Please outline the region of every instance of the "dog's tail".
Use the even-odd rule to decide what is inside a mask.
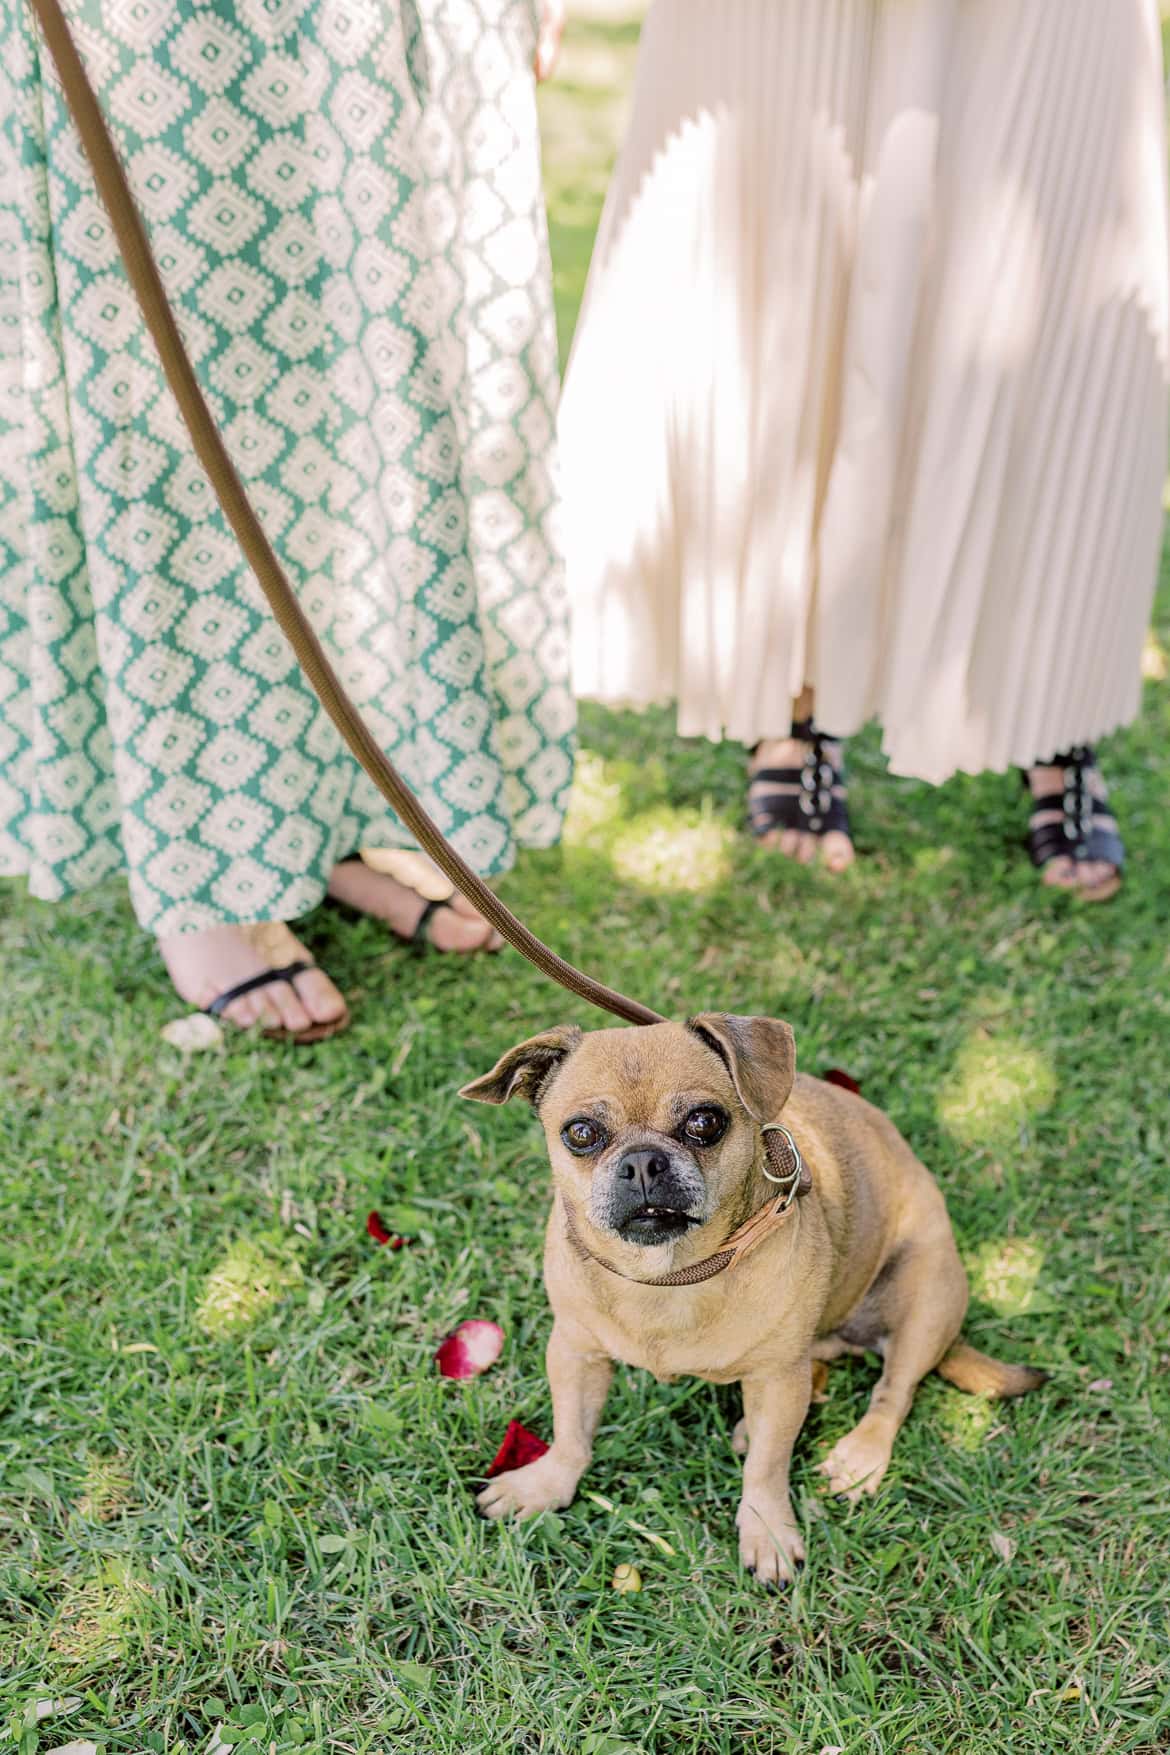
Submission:
[[[943,1378],[965,1392],[996,1398],[1015,1397],[1036,1389],[1046,1382],[1048,1374],[1038,1369],[1001,1362],[960,1341],[954,1344],[935,1368]]]

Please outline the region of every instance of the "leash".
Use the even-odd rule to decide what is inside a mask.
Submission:
[[[372,736],[345,691],[308,620],[252,508],[207,405],[174,318],[121,162],[58,0],[31,0],[119,245],[126,271],[197,457],[212,484],[222,512],[313,689],[352,754],[420,846],[448,878],[516,950],[545,975],[584,1000],[635,1025],[663,1022],[661,1015],[605,985],[562,959],[524,926],[455,851]]]
[[[355,759],[439,869],[521,955],[545,975],[582,999],[632,1024],[647,1025],[665,1021],[660,1014],[608,987],[562,959],[525,926],[457,853],[372,736],[331,665],[254,512],[203,395],[171,309],[118,153],[58,0],[31,0],[118,243],[126,272],[197,457],[212,484],[218,503],[305,675]],[[810,1191],[812,1179],[790,1132],[775,1121],[761,1127],[766,1160],[763,1173],[780,1191],[732,1234],[720,1251],[706,1260],[644,1284],[668,1286],[700,1284],[745,1257],[787,1219],[797,1198]],[[586,1248],[565,1209],[570,1244],[615,1275],[628,1277]],[[783,1136],[788,1154],[783,1160],[776,1136]]]

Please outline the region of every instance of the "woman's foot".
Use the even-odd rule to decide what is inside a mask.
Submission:
[[[421,927],[427,942],[439,951],[467,953],[499,950],[505,941],[465,897],[455,892],[448,900],[437,904],[383,872],[376,871],[358,858],[341,862],[334,868],[329,885],[329,895],[346,906],[385,922],[398,937],[407,941],[415,940]]]
[[[343,996],[283,922],[242,925],[225,925],[161,938],[156,942],[179,997],[203,1011],[215,1007],[217,1015],[241,1028],[258,1028],[265,1034],[306,1042],[320,1040],[343,1029],[349,1020]],[[262,977],[273,971],[293,968],[299,964],[306,966],[285,978],[264,981]],[[254,980],[259,984],[225,1002],[224,996]]]
[[[751,831],[761,843],[804,865],[819,860],[833,873],[844,871],[855,857],[846,807],[842,745],[819,732],[810,718],[793,724],[791,737],[760,742],[750,762],[748,803]]]
[[[1080,746],[1026,772],[1033,803],[1028,835],[1031,855],[1046,885],[1077,892],[1088,901],[1106,901],[1120,888],[1124,851],[1115,819],[1107,806],[1108,793],[1090,746]]]

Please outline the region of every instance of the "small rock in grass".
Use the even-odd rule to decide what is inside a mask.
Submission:
[[[222,1046],[224,1039],[223,1028],[216,1019],[203,1013],[193,1013],[170,1021],[160,1033],[164,1041],[184,1053],[199,1052]]]

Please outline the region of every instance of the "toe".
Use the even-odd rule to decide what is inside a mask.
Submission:
[[[459,909],[450,903],[440,908],[432,917],[427,930],[431,942],[439,951],[468,953],[490,948],[493,940],[498,938],[490,924],[473,909]]]
[[[226,1021],[240,1029],[251,1029],[261,1022],[264,1013],[260,992],[251,992],[234,1001],[219,1014]]]
[[[815,862],[818,852],[818,842],[816,836],[802,833],[798,835],[796,855],[797,862],[803,865],[810,865]]]
[[[1078,874],[1078,889],[1096,899],[1102,899],[1114,893],[1120,884],[1120,875],[1116,867],[1106,861],[1087,861],[1081,867]]]
[[[310,1028],[311,1018],[292,983],[284,981],[273,982],[265,992],[270,1010],[275,1016],[277,1028],[293,1035],[299,1034]]]
[[[311,1023],[323,1025],[338,1023],[347,1015],[346,1003],[340,991],[322,970],[315,966],[296,978],[295,988],[297,996]]]
[[[833,873],[840,873],[852,864],[855,856],[853,844],[847,835],[839,831],[829,831],[823,838],[821,856],[823,864]]]
[[[1063,889],[1071,889],[1077,887],[1077,875],[1075,862],[1070,858],[1062,856],[1053,859],[1044,866],[1042,875],[1045,886]]]

